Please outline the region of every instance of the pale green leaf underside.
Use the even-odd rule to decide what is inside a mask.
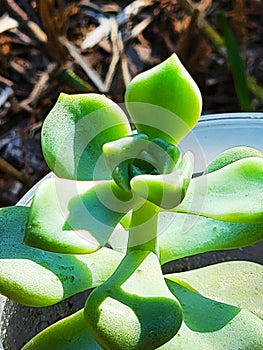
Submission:
[[[232,261],[213,265],[194,270],[166,275],[167,279],[174,281],[180,284],[189,286],[204,296],[215,300],[233,305],[248,310],[252,312],[262,319],[263,319],[263,305],[262,301],[263,291],[263,266],[256,263],[245,261]]]
[[[205,216],[211,218],[226,221],[242,223],[263,223],[263,159],[256,157],[249,157],[237,161],[209,174],[197,177],[191,180],[186,196],[181,204],[175,210],[179,212],[186,212]]]
[[[252,314],[244,310],[242,310],[233,320],[222,329],[212,332],[192,331],[184,321],[182,327],[174,338],[164,345],[158,348],[158,350],[212,350],[224,350],[228,349],[235,350],[262,350],[263,340],[263,322],[258,318]],[[203,318],[209,315],[203,314]]]
[[[261,319],[248,311],[226,304],[209,299],[182,286],[170,280],[166,280],[169,288],[178,299],[183,309],[184,322],[180,330],[174,338],[159,349],[166,350],[194,350],[198,349],[203,350],[224,350],[228,349],[235,350],[247,350],[249,349],[258,350],[262,349],[263,341],[263,323]]]
[[[216,220],[200,216],[178,213],[160,213],[160,232],[159,237],[160,253],[160,257],[162,264],[180,258],[210,251],[239,248],[251,245],[259,241],[263,238],[263,224],[254,224],[236,223]]]
[[[49,349],[56,350],[98,350],[102,349],[95,340],[91,337],[85,324],[86,323],[84,318],[83,309],[78,312],[56,323],[40,333],[27,343],[21,350],[45,350]]]
[[[184,321],[176,336],[164,345],[158,348],[160,350],[194,350],[198,349],[203,350],[224,350],[228,349],[235,350],[262,350],[263,328],[263,322],[256,316],[249,312],[230,305],[218,302],[204,297],[187,289],[172,281],[168,281],[168,286],[181,303],[184,315]],[[73,315],[51,326],[45,331],[43,331],[29,342],[22,350],[45,350],[49,348],[55,350],[62,350],[89,349],[93,350],[102,349],[88,334],[84,318],[83,309]]]
[[[80,181],[68,180],[57,178],[48,179],[41,183],[36,192],[31,206],[25,239],[25,244],[35,247],[54,252],[75,254],[90,253],[98,249],[106,244],[108,239],[115,227],[124,215],[140,200],[135,196],[120,189],[112,180],[104,181]]]
[[[79,255],[69,255],[53,253],[30,247],[23,244],[24,233],[29,211],[28,207],[9,207],[0,210],[0,234],[1,240],[0,263],[0,293],[19,303],[31,306],[45,306],[54,304],[70,296],[103,283],[114,271],[122,259],[123,255],[107,248],[102,248],[95,253]]]

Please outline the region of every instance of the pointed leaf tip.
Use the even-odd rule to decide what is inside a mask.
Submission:
[[[190,75],[180,61],[175,53],[166,60],[153,68],[138,75],[130,82],[127,88],[125,96],[125,101],[127,109],[139,132],[147,134],[151,138],[162,138],[173,144],[177,144],[194,126],[197,122],[200,116],[202,105],[202,99],[198,87]]]

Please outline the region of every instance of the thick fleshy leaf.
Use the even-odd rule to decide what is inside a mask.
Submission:
[[[208,166],[206,172],[207,173],[215,171],[227,165],[244,158],[252,157],[256,157],[263,158],[263,153],[260,151],[254,148],[243,146],[238,146],[236,147],[230,148],[226,150],[217,156]]]
[[[79,254],[88,253],[95,251],[106,244],[108,239],[115,227],[124,215],[139,202],[143,201],[142,200],[120,189],[112,180],[95,182],[91,181],[78,181],[54,178],[42,182],[36,191],[31,208],[24,242],[28,245],[50,251],[61,253]]]
[[[199,216],[177,213],[161,213],[159,219],[160,220],[159,235],[160,257],[162,264],[177,259],[210,251],[239,248],[251,245],[263,239],[263,224],[243,224],[220,221]]]
[[[173,144],[178,144],[183,137],[190,131],[197,122],[200,116],[202,104],[201,94],[197,86],[176,55],[174,53],[171,57],[153,68],[138,75],[129,83],[126,90],[125,99],[126,106],[132,119],[136,126],[137,130],[141,133],[147,134],[151,139],[156,138],[162,138]]]
[[[219,302],[206,298],[199,294],[194,292],[189,289],[170,280],[166,281],[172,293],[178,298],[182,307],[184,319],[182,326],[176,336],[158,350],[194,350],[198,349],[207,350],[224,350],[228,349],[235,350],[248,350],[252,349],[258,350],[262,349],[263,329],[263,321],[253,314],[246,310],[241,309],[234,306]]]
[[[23,244],[24,235],[29,212],[29,208],[25,207],[9,207],[0,210],[0,238],[1,242],[0,259],[0,293],[17,302],[23,304],[30,306],[45,306],[54,304],[70,296],[96,286],[104,282],[113,272],[119,264],[123,257],[123,255],[107,248],[102,248],[98,251],[94,253],[86,255],[69,255],[52,253],[29,247]]]
[[[102,350],[102,349],[94,339],[90,335],[86,326],[86,322],[84,317],[83,309],[76,313],[50,326],[46,329],[41,332],[28,342],[21,350],[45,350],[49,349],[56,350]]]
[[[183,199],[187,191],[188,186],[192,175],[193,170],[193,166],[190,154],[186,153],[182,160],[179,164],[175,166],[174,170],[170,174],[152,175],[147,174],[135,176],[131,181],[130,184],[133,191],[140,196],[150,201],[156,205],[164,209],[171,209],[176,207]]]
[[[51,170],[60,177],[72,179],[85,180],[91,180],[108,179],[111,177],[105,162],[102,152],[102,147],[104,143],[118,139],[132,133],[130,127],[127,117],[119,106],[109,99],[102,95],[92,93],[88,94],[67,95],[62,92],[57,102],[45,120],[42,129],[42,148],[45,159]]]
[[[262,301],[263,289],[263,266],[256,263],[245,261],[229,261],[189,271],[177,273],[169,274],[165,276],[166,278],[184,286],[187,286],[206,297],[221,302],[233,305],[240,308],[246,309],[263,319],[263,305]]]
[[[103,284],[97,288],[89,295],[84,308],[84,315],[91,334],[104,349],[121,349],[125,350],[146,349],[154,349],[171,339],[176,333],[180,327],[182,320],[181,308],[177,300],[168,289],[163,277],[160,265],[157,256],[153,253],[140,250],[135,250],[129,252],[122,261],[114,274]]]
[[[179,212],[183,212],[196,214],[219,220],[241,223],[263,223],[263,159],[256,157],[249,157],[237,161],[209,174],[194,178],[190,183],[185,197],[183,201],[175,210]]]

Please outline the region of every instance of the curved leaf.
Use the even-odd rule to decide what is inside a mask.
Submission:
[[[41,183],[36,192],[31,207],[24,242],[28,245],[50,251],[61,253],[79,254],[88,253],[95,251],[106,244],[110,235],[122,217],[141,200],[133,196],[131,192],[128,193],[120,189],[112,180],[92,182],[93,181],[81,181],[67,180],[58,178],[46,179]]]
[[[96,286],[105,281],[113,272],[119,264],[123,257],[123,255],[107,248],[102,248],[98,251],[94,253],[86,255],[69,255],[52,253],[29,247],[23,244],[24,233],[29,212],[29,208],[25,207],[9,207],[0,210],[0,238],[1,242],[0,259],[0,293],[21,304],[32,306],[45,306],[54,304],[75,294]]]
[[[215,220],[199,216],[187,214],[175,213],[160,213],[159,243],[160,249],[160,257],[162,264],[173,260],[206,252],[218,250],[239,248],[251,245],[263,239],[263,224],[241,224]]]
[[[151,139],[156,138],[161,138],[173,144],[177,144],[193,127],[197,122],[200,116],[202,103],[201,95],[197,86],[176,55],[174,54],[163,62],[155,67],[136,76],[127,86],[125,97],[125,103],[133,122],[135,123],[137,130],[141,133],[147,134]]]
[[[157,256],[153,253],[140,250],[129,251],[113,275],[102,285],[92,291],[87,300],[84,309],[84,315],[86,319],[87,325],[94,339],[106,349],[123,349],[127,350],[144,349],[154,349],[163,344],[173,337],[180,327],[182,320],[182,315],[180,306],[177,300],[170,291],[165,283]]]
[[[27,343],[21,350],[45,350],[49,349],[56,350],[103,350],[97,343],[90,335],[88,331],[84,317],[83,309],[76,313],[50,326],[38,334]]]
[[[263,321],[256,316],[249,312],[236,307],[206,298],[168,279],[167,283],[172,293],[179,299],[183,311],[184,321],[179,331],[173,339],[158,349],[161,350],[194,350],[198,349],[207,350],[223,350],[227,349],[236,350],[247,350],[249,349],[258,350],[262,349],[263,329]]]
[[[133,192],[146,199],[158,206],[164,209],[171,209],[176,207],[183,199],[185,195],[192,175],[193,169],[191,159],[188,153],[186,153],[183,158],[179,165],[176,165],[173,171],[169,174],[153,175],[148,174],[135,176],[130,182],[131,188]]]
[[[43,123],[42,132],[42,147],[44,156],[48,165],[53,172],[60,177],[82,180],[89,180],[110,179],[110,174],[107,168],[102,151],[103,144],[131,134],[130,126],[127,118],[121,108],[109,99],[102,95],[92,93],[88,94],[67,95],[62,93],[57,102]]]
[[[249,157],[237,161],[209,174],[198,177],[191,180],[185,197],[183,201],[175,210],[179,212],[183,212],[201,215],[218,220],[242,223],[263,223],[263,159],[256,157]]]
[[[251,147],[241,146],[236,146],[238,147],[233,147],[226,150],[217,156],[208,166],[205,173],[209,173],[217,170],[227,165],[244,158],[252,157],[256,157],[263,158],[263,153],[257,149]]]
[[[263,266],[256,263],[245,261],[229,261],[189,271],[177,273],[169,274],[165,276],[166,278],[184,286],[186,285],[208,298],[221,302],[233,305],[240,308],[246,309],[263,319],[263,305],[262,301],[263,289]]]

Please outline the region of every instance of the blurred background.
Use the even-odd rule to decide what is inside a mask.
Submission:
[[[40,133],[42,122],[54,104],[60,92],[75,93],[96,92],[105,94],[117,102],[123,102],[125,87],[133,76],[159,63],[175,51],[199,86],[204,100],[203,114],[245,111],[263,111],[263,4],[261,0],[215,0],[179,0],[94,1],[38,0],[0,0],[0,206],[13,205],[35,183],[49,171],[42,156],[40,142]]]

